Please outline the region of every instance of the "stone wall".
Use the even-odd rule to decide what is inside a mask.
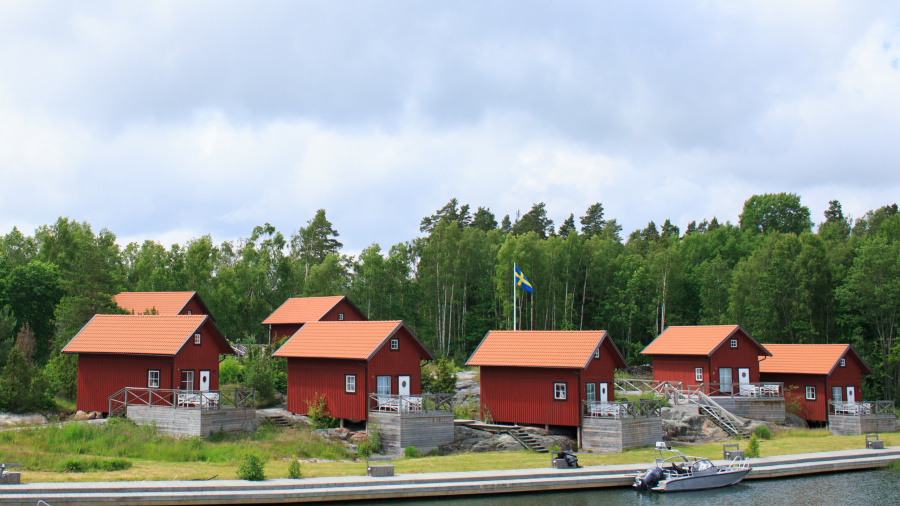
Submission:
[[[785,404],[783,399],[773,399],[738,397],[713,397],[713,400],[723,408],[735,415],[740,417],[771,422],[779,424],[785,424]]]
[[[857,435],[884,432],[892,432],[896,430],[897,424],[897,418],[892,415],[864,415],[860,416],[848,415],[832,415],[829,415],[829,428],[832,434],[837,435]]]
[[[402,453],[404,448],[414,445],[421,453],[427,453],[436,449],[440,446],[454,441],[454,416],[452,412],[446,411],[431,411],[427,412],[403,413],[370,412],[368,423],[376,425],[381,432],[383,445],[385,453],[397,454]]]
[[[582,423],[582,448],[604,453],[617,453],[627,449],[650,446],[654,446],[656,442],[662,440],[663,435],[661,418],[657,417],[615,419],[611,418],[583,418]]]
[[[154,424],[160,433],[176,436],[198,436],[206,438],[213,432],[235,432],[246,431],[255,429],[257,425],[255,408],[224,409],[214,410],[188,409],[178,409],[169,407],[149,406],[127,406],[126,416],[136,423],[145,425]]]

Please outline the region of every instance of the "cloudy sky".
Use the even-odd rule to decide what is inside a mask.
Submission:
[[[598,202],[629,231],[669,218],[679,226],[713,216],[736,222],[744,200],[755,193],[797,192],[819,223],[829,200],[838,199],[851,217],[900,199],[900,5],[895,1],[660,1],[296,2],[163,1],[59,2],[0,0],[0,233],[16,227],[28,233],[62,215],[113,231],[122,243],[152,239],[168,245],[209,233],[218,241],[248,236],[254,226],[269,222],[289,236],[323,207],[350,253],[376,242],[384,247],[416,237],[420,220],[454,197],[467,204],[489,207],[499,218],[543,201],[556,224]]]

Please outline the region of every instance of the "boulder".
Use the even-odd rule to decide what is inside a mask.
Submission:
[[[524,446],[509,434],[503,434],[489,439],[484,439],[475,444],[471,449],[472,452],[512,451],[525,450]]]
[[[77,421],[81,421],[90,419],[90,414],[84,411],[80,410],[78,410],[71,418],[71,420]]]

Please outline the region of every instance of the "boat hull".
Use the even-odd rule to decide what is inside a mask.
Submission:
[[[735,484],[740,482],[752,470],[748,468],[733,471],[719,472],[714,474],[679,477],[674,477],[661,481],[652,489],[661,492],[691,491],[718,488]]]

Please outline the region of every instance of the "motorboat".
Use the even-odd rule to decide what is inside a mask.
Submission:
[[[710,489],[732,485],[741,481],[751,470],[749,459],[742,459],[738,456],[728,464],[723,466],[715,465],[707,458],[687,456],[662,442],[657,442],[656,449],[658,456],[653,467],[635,477],[634,486],[637,490],[652,490],[660,492],[689,491]]]

